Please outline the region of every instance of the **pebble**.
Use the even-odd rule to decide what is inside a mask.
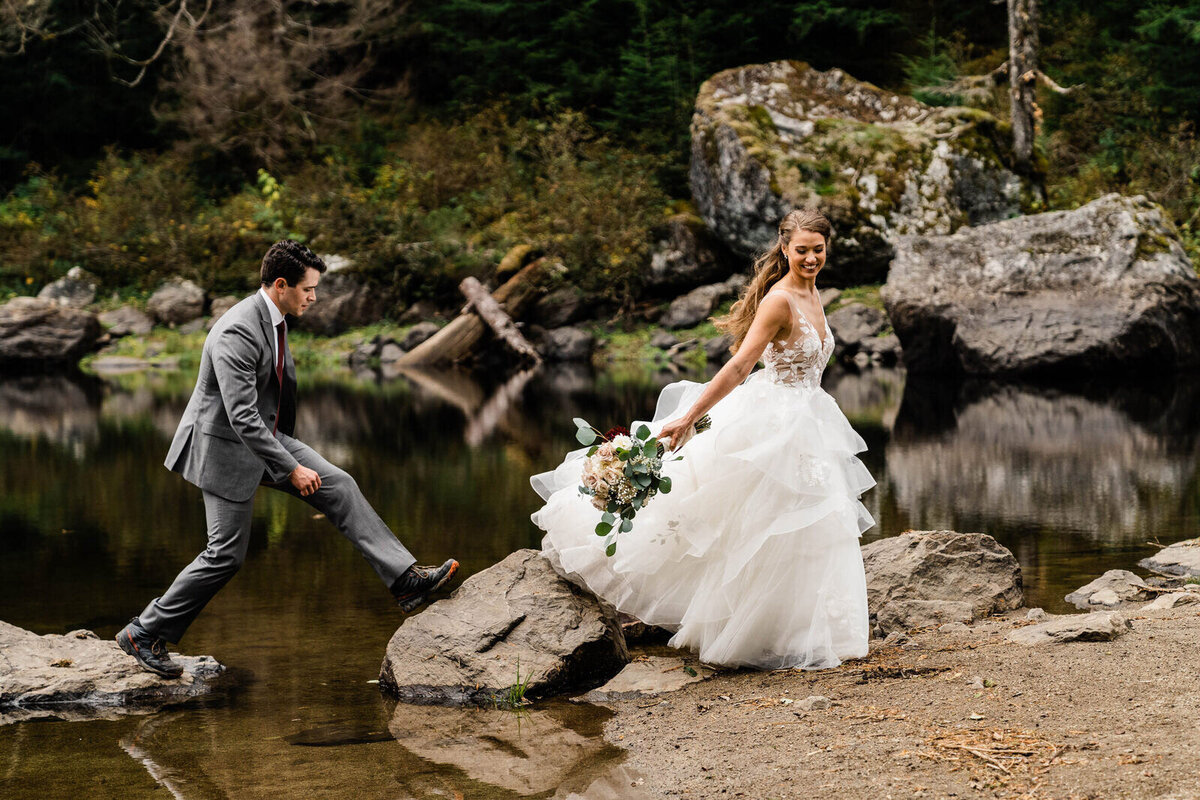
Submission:
[[[798,707],[806,711],[814,710],[827,709],[831,707],[831,700],[824,696],[815,695],[807,697],[803,700],[796,703]]]

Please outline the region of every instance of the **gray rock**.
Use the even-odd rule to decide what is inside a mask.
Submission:
[[[347,257],[335,254],[326,254],[318,256],[325,264],[327,268],[327,274],[351,270],[355,267],[355,262]]]
[[[102,640],[90,631],[74,631],[65,635],[39,635],[0,621],[0,724],[36,716],[86,717],[90,708],[161,706],[210,692],[215,678],[225,669],[209,656],[185,657],[172,654],[186,669],[180,678],[166,679],[143,670],[111,640]]]
[[[202,318],[196,318],[178,326],[177,331],[181,334],[187,335],[193,333],[206,329],[206,320]]]
[[[65,276],[43,287],[36,297],[55,303],[61,306],[72,308],[83,308],[94,301],[99,280],[78,266],[73,266]]]
[[[526,697],[535,699],[571,691],[594,688],[612,678],[630,659],[615,610],[559,576],[537,550],[518,550],[498,564],[468,578],[449,598],[439,601],[404,622],[388,644],[380,676],[381,688],[405,702],[450,704],[489,703],[519,681],[527,684]]]
[[[1026,620],[1038,622],[1045,620],[1048,616],[1044,609],[1037,607],[1028,610],[1025,615]]]
[[[821,710],[830,708],[832,704],[830,698],[818,695],[813,695],[799,701],[795,704],[797,708],[804,711]]]
[[[225,313],[242,299],[234,295],[225,295],[212,300],[210,306],[210,316],[205,325],[207,330],[211,330],[217,321]]]
[[[415,303],[408,307],[400,316],[397,321],[401,325],[406,325],[428,320],[439,316],[439,309],[431,301],[423,300]]]
[[[114,310],[103,312],[98,315],[99,322],[106,328],[108,333],[114,337],[121,337],[129,335],[146,335],[153,329],[154,320],[147,314],[131,306],[122,306]]]
[[[412,326],[400,344],[401,349],[406,352],[411,350],[423,343],[438,332],[441,328],[438,324],[431,322],[421,322]]]
[[[1200,577],[1200,537],[1175,543],[1161,550],[1156,554],[1140,561],[1137,565],[1146,569],[1174,575]]]
[[[1178,605],[1189,605],[1200,604],[1200,593],[1184,591],[1163,594],[1153,601],[1142,607],[1141,611],[1150,611],[1169,610],[1174,608]]]
[[[980,374],[1031,373],[1057,376],[1069,372],[1092,375],[1109,370],[1176,368],[1200,363],[1200,281],[1163,209],[1143,198],[1108,195],[1076,210],[1040,214],[962,230],[950,236],[904,237],[898,241],[893,265],[882,294],[910,371]]]
[[[883,646],[901,646],[909,643],[911,639],[908,634],[901,630],[893,630],[885,637],[882,643]]]
[[[671,334],[665,331],[658,331],[649,339],[649,345],[656,348],[664,350],[669,349],[677,344],[679,340]]]
[[[147,310],[154,319],[161,324],[174,327],[200,317],[203,312],[205,297],[204,291],[190,280],[175,278],[168,281],[152,294],[147,303]]]
[[[732,355],[730,349],[734,340],[732,336],[728,334],[723,334],[706,340],[703,344],[704,350],[709,364],[721,365],[728,361]]]
[[[1057,617],[1048,622],[1016,629],[1007,634],[1006,638],[1010,641],[1025,645],[1035,645],[1076,641],[1110,641],[1125,633],[1134,626],[1120,612],[1095,612],[1087,614],[1074,614]]]
[[[595,337],[590,333],[579,328],[565,327],[547,331],[541,339],[541,350],[544,358],[548,361],[556,362],[573,361],[583,361],[589,359],[595,344]]]
[[[1126,570],[1109,570],[1101,576],[1066,596],[1065,601],[1082,610],[1112,609],[1141,603],[1153,597],[1146,584],[1139,576]]]
[[[704,669],[693,669],[694,675],[688,673],[686,664],[682,659],[674,657],[650,656],[630,663],[606,684],[583,695],[579,699],[586,702],[608,702],[654,696],[679,690],[688,685],[705,680],[712,674]]]
[[[886,315],[880,310],[858,302],[851,302],[830,313],[827,318],[828,323],[841,347],[856,351],[863,341],[877,336],[888,325]]]
[[[561,327],[584,318],[587,308],[582,293],[576,288],[568,286],[554,290],[538,300],[530,311],[529,317],[531,321],[548,329]]]
[[[678,292],[725,278],[734,270],[733,260],[727,250],[698,217],[688,214],[679,214],[670,218],[652,250],[649,269],[643,276],[643,286],[649,293],[660,295],[672,291]]]
[[[0,306],[0,365],[59,365],[72,362],[95,349],[103,331],[96,315],[82,310],[61,306],[47,300],[29,297],[17,297]]]
[[[819,299],[823,308],[827,309],[841,297],[842,291],[836,288],[827,288],[819,290]]]
[[[971,630],[967,624],[960,622],[952,622],[941,625],[938,629],[940,633],[967,633]]]
[[[747,281],[746,276],[736,275],[724,282],[699,287],[684,295],[675,299],[659,322],[664,327],[673,329],[691,327],[698,324],[708,318],[722,301],[737,294],[745,285]]]
[[[297,328],[324,335],[336,335],[350,328],[371,324],[381,320],[387,307],[386,294],[375,287],[369,286],[356,272],[327,272],[322,276],[317,289],[317,299],[296,322]]]
[[[405,351],[402,346],[393,340],[389,339],[379,344],[377,352],[380,363],[384,364],[396,362],[403,357]]]
[[[950,622],[968,623],[987,615],[1019,608],[1023,601],[1021,569],[1013,554],[986,534],[948,531],[908,532],[862,546],[867,582],[869,607],[883,636],[894,630],[940,625]]]
[[[863,340],[859,343],[857,355],[865,355],[871,365],[892,366],[900,362],[902,358],[902,350],[899,338],[893,333],[889,333],[882,336],[876,336]]]
[[[837,68],[822,73],[799,61],[783,61],[729,69],[712,76],[700,88],[693,113],[690,181],[694,202],[707,225],[729,246],[746,257],[767,247],[776,235],[778,221],[791,209],[817,205],[831,218],[836,235],[837,257],[824,274],[841,286],[883,281],[896,237],[903,234],[938,234],[1016,215],[1040,193],[1004,165],[1012,161],[1009,141],[996,133],[1001,124],[987,112],[963,108],[936,108],[856,80]]]

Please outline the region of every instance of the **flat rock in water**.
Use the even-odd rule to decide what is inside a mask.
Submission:
[[[1071,373],[1092,376],[1110,370],[1176,369],[1200,364],[1200,281],[1164,209],[1143,198],[1110,194],[1075,210],[1037,214],[961,229],[952,235],[909,236],[897,238],[896,253],[882,295],[910,372],[945,372],[977,375],[1026,374],[1056,377]]]
[[[1103,609],[1111,610],[1142,603],[1154,596],[1145,582],[1137,575],[1126,570],[1109,570],[1093,581],[1065,596],[1065,601],[1084,611]]]
[[[438,601],[403,623],[388,644],[380,676],[380,687],[404,702],[434,704],[487,704],[504,700],[514,685],[523,684],[526,699],[535,699],[594,688],[612,678],[630,659],[615,610],[558,575],[537,550],[519,550],[499,563],[467,579],[449,598]]]
[[[908,532],[861,547],[867,579],[868,603],[879,637],[894,631],[957,622],[969,623],[981,617],[1018,608],[1023,602],[1021,568],[1012,553],[987,534],[947,531]]]
[[[209,656],[172,656],[184,666],[183,676],[173,679],[163,678],[145,671],[113,641],[99,639],[93,632],[81,630],[62,635],[40,635],[0,621],[0,724],[38,717],[84,719],[93,717],[115,708],[132,711],[166,705],[211,692],[214,680],[225,668]]]
[[[675,657],[659,657],[655,656],[631,662],[608,683],[581,696],[580,700],[599,703],[658,695],[664,693],[676,691],[692,683],[706,680],[712,673],[702,668],[692,669],[693,675],[687,671],[688,667],[682,659]]]
[[[1095,613],[1068,615],[1057,617],[1048,622],[1021,628],[1009,633],[1006,638],[1010,641],[1025,645],[1034,645],[1080,641],[1110,641],[1132,629],[1132,623],[1119,612],[1093,612]]]
[[[1138,566],[1154,571],[1177,575],[1200,577],[1200,537],[1176,543],[1139,562]]]

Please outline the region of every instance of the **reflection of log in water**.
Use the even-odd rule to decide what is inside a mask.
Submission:
[[[1197,428],[1186,421],[1166,419],[1168,412],[1190,414],[1187,404],[1173,401],[1178,392],[1191,392],[1185,387],[1171,387],[1166,398],[1149,393],[1126,393],[1121,403],[1037,387],[978,382],[960,384],[910,380],[892,439],[887,448],[887,476],[898,505],[906,510],[914,527],[954,527],[965,520],[994,520],[1005,524],[1042,525],[1082,531],[1098,539],[1113,541],[1152,536],[1174,524],[1180,512],[1180,501],[1195,473]],[[1140,421],[1125,410],[1131,403],[1143,413],[1150,407],[1162,410],[1156,415],[1139,414]],[[1182,426],[1189,432],[1182,442],[1178,434]]]
[[[60,445],[82,446],[97,439],[101,388],[100,383],[81,374],[67,375],[0,375],[0,426],[22,438],[44,437]]]
[[[519,415],[518,404],[527,384],[538,372],[540,367],[535,366],[512,375],[486,399],[482,387],[462,370],[435,370],[411,368],[399,368],[398,373],[419,388],[459,408],[467,419],[464,438],[468,445],[478,448],[498,427],[519,438],[522,432],[520,423],[513,419],[514,414]]]
[[[190,797],[200,797],[206,795],[186,794],[181,784],[187,784],[187,780],[178,778],[172,770],[159,764],[150,753],[143,748],[142,743],[144,739],[152,737],[156,729],[165,721],[182,716],[180,714],[154,716],[142,722],[135,731],[120,741],[120,746],[132,759],[142,765],[153,780],[168,791],[177,800],[186,800]]]

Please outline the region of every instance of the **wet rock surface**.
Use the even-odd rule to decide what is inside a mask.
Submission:
[[[599,703],[656,696],[676,691],[690,684],[705,680],[712,674],[703,668],[690,667],[679,657],[647,656],[635,660],[604,685],[587,693],[578,699]]]
[[[1200,363],[1200,283],[1175,231],[1160,207],[1140,196],[1128,198],[1110,194],[1076,210],[1032,215],[958,231],[951,236],[915,236],[898,239],[895,259],[882,294],[890,318],[903,346],[906,366],[913,372],[955,372],[979,375],[1024,373],[1049,377],[1131,369],[1180,368]]]
[[[867,544],[862,549],[867,579],[868,603],[877,636],[885,636],[894,631],[957,622],[968,623],[985,616],[1018,608],[1023,602],[1021,569],[1013,554],[986,534],[948,531],[908,532]]]
[[[615,610],[559,576],[536,550],[518,550],[499,563],[468,578],[449,598],[438,601],[404,622],[388,644],[380,676],[381,688],[404,702],[431,704],[490,704],[505,697],[513,685],[522,684],[529,700],[593,688],[607,681],[630,660]]]
[[[112,641],[100,639],[90,631],[81,630],[62,635],[39,635],[0,621],[0,724],[44,716],[71,719],[89,719],[106,709],[159,707],[208,693],[214,689],[214,682],[224,671],[224,667],[209,656],[172,656],[184,666],[183,676],[173,679],[163,678],[145,671]]]
[[[1019,213],[1037,196],[1037,190],[1026,184],[1010,169],[1011,148],[999,122],[987,112],[964,108],[935,108],[857,80],[838,69],[821,72],[800,61],[781,61],[726,70],[711,77],[700,88],[693,117],[690,180],[694,201],[705,222],[726,244],[746,257],[767,247],[776,235],[778,221],[791,209],[818,205],[830,218],[837,236],[838,259],[826,272],[826,278],[845,286],[884,280],[896,237],[905,234],[947,234],[962,226],[1003,219]]]
[[[27,297],[17,297],[0,306],[0,365],[37,367],[63,365],[73,362],[95,349],[102,332],[97,316],[89,312],[59,305],[49,300]]]

